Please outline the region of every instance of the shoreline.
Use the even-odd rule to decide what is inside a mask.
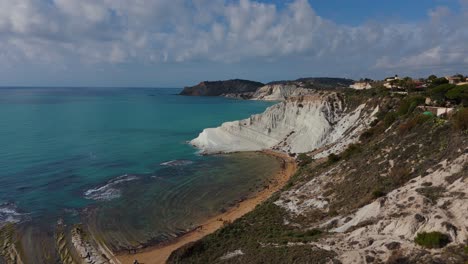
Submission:
[[[153,264],[165,263],[172,252],[189,243],[197,241],[221,228],[226,222],[230,223],[255,209],[256,206],[262,203],[283,187],[297,170],[297,165],[294,159],[286,154],[269,150],[259,151],[260,152],[281,159],[283,163],[281,170],[276,173],[268,187],[258,192],[254,193],[252,197],[240,202],[223,213],[211,217],[205,221],[195,229],[177,238],[166,243],[147,248],[141,252],[134,254],[116,254],[114,257],[122,264],[132,263],[136,258],[140,263]]]

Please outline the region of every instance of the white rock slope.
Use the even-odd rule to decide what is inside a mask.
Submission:
[[[309,89],[299,87],[294,84],[275,84],[273,85],[266,85],[258,89],[254,94],[252,98],[255,100],[278,101],[285,100],[286,98],[306,96],[307,95],[311,95],[317,91]]]
[[[352,142],[344,138],[352,139],[351,135],[358,135],[373,119],[372,115],[377,111],[367,111],[368,108],[362,105],[351,111],[347,109],[341,97],[335,93],[328,93],[324,95],[305,96],[284,101],[268,108],[265,112],[240,121],[227,122],[216,128],[207,128],[196,138],[189,142],[200,149],[202,153],[234,152],[239,151],[255,151],[267,149],[273,149],[291,153],[299,153],[308,152],[326,145],[333,144],[340,141]]]

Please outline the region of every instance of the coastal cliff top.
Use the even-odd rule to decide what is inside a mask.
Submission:
[[[309,77],[305,78],[301,78],[294,80],[286,80],[274,81],[266,84],[269,85],[274,85],[283,84],[283,85],[290,84],[294,84],[306,88],[325,89],[330,88],[328,89],[337,88],[346,88],[350,85],[354,83],[354,81],[350,79],[343,78],[329,77]]]

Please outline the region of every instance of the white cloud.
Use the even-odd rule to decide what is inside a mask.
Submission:
[[[456,12],[442,6],[429,10],[426,21],[403,24],[389,24],[369,23],[357,26],[340,25],[317,15],[307,0],[297,0],[280,9],[273,4],[260,3],[252,0],[226,1],[222,0],[64,0],[41,1],[35,0],[0,0],[0,58],[3,63],[24,64],[28,62],[58,64],[67,62],[112,64],[126,62],[155,64],[199,61],[222,63],[253,61],[259,64],[277,61],[307,61],[311,64],[340,64],[340,69],[349,64],[350,71],[362,70],[387,71],[399,68],[412,70],[416,67],[445,67],[467,63],[468,49],[464,44],[468,39],[468,1],[462,0],[463,10]]]

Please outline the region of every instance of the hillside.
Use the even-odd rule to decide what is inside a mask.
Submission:
[[[419,97],[403,97],[370,91],[365,92],[347,91],[342,94],[344,106],[334,109],[339,117],[356,111],[361,105],[369,113],[378,106],[375,120],[361,130],[352,128],[340,130],[340,119],[330,122],[331,127],[326,137],[340,140],[330,140],[298,156],[299,170],[286,187],[252,212],[201,240],[176,251],[170,256],[169,263],[465,263],[468,259],[468,126],[468,110],[462,108],[449,117],[434,117],[413,106]],[[310,133],[308,137],[310,141],[323,138],[321,134]],[[267,110],[264,114],[273,120],[277,118]],[[359,136],[347,137],[359,130]],[[300,117],[302,109],[296,109]]]
[[[220,96],[243,99],[266,100],[284,100],[291,97],[297,97],[306,95],[315,94],[317,90],[338,90],[349,87],[354,81],[349,79],[321,77],[322,78],[302,78],[295,80],[277,81],[269,83],[265,85],[261,83],[252,81],[242,80],[213,81],[213,82],[208,81],[202,82],[194,86],[184,88],[180,95],[201,96]]]
[[[194,86],[184,88],[180,95],[193,96],[218,96],[231,94],[235,94],[254,93],[258,88],[263,86],[263,83],[253,81],[237,79],[221,81],[205,81],[198,84]]]
[[[306,78],[301,78],[294,80],[290,80],[274,81],[266,84],[268,85],[281,84],[297,84],[305,88],[312,89],[326,89],[345,88],[354,83],[354,80],[344,78],[326,77],[308,77]]]

